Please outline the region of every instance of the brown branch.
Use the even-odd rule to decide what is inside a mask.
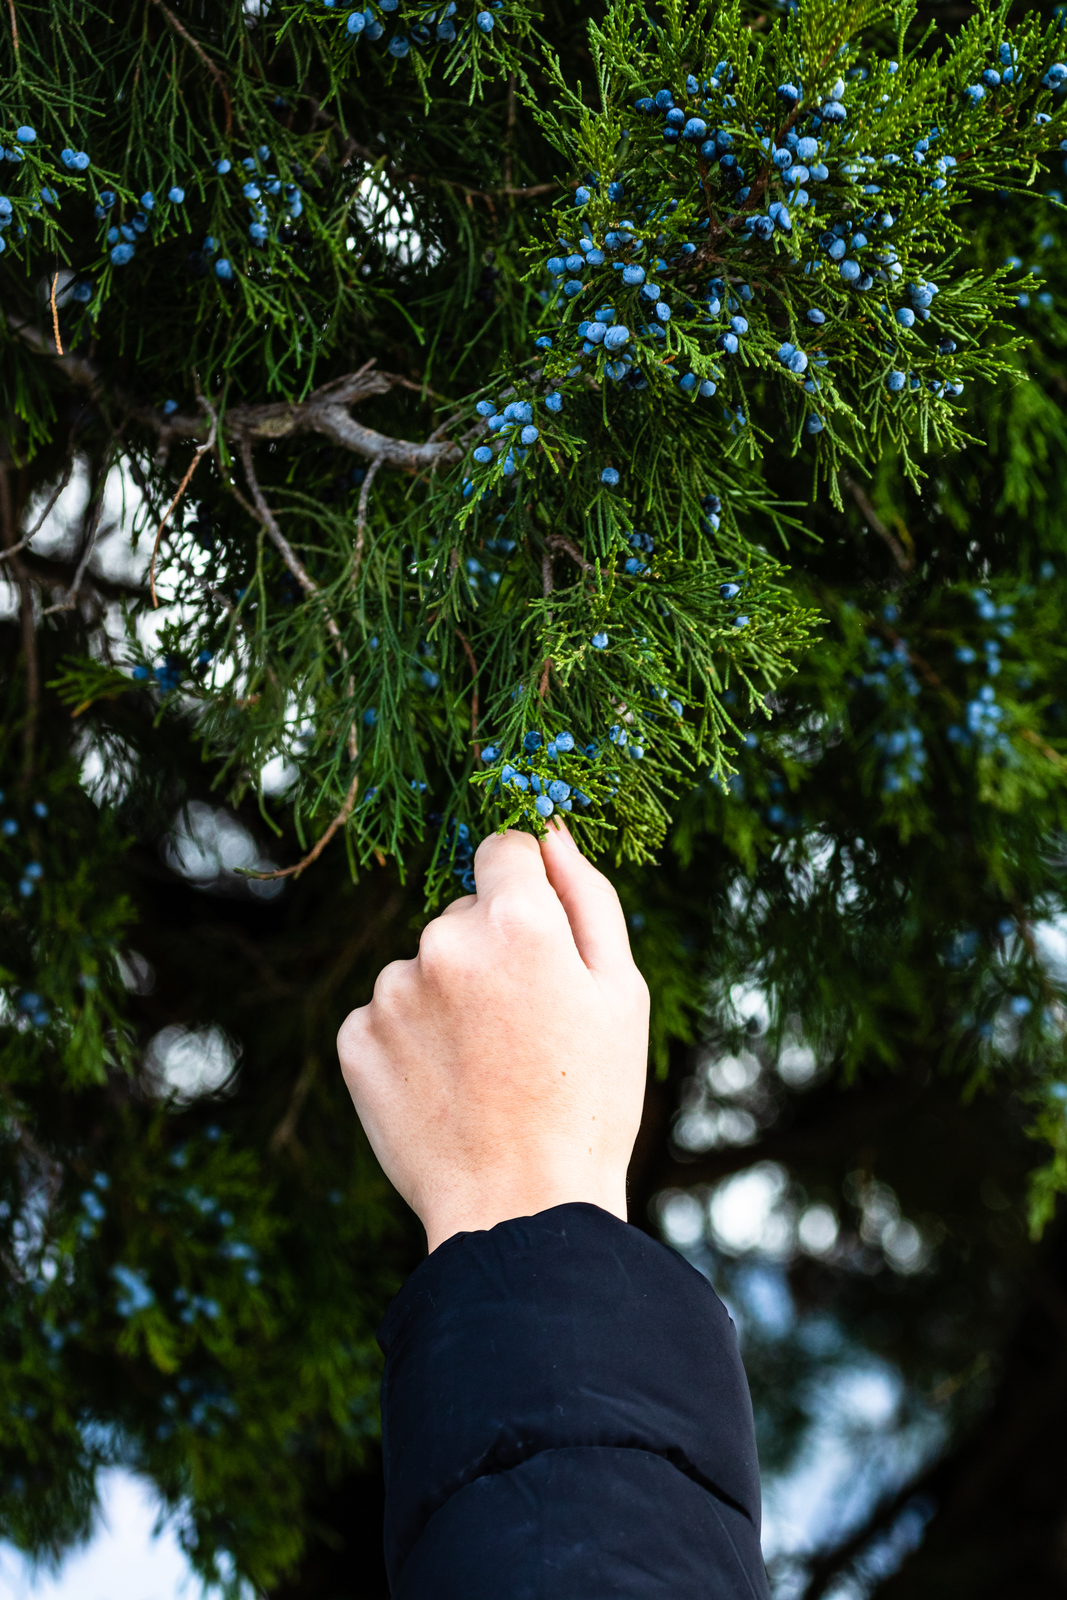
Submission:
[[[223,97],[226,121],[226,138],[230,139],[232,132],[232,111],[230,98],[225,78],[221,71],[211,60],[199,43],[184,27],[161,0],[153,0],[170,27],[182,38],[186,41],[203,64],[218,86]]]
[[[36,628],[33,607],[33,591],[25,567],[16,557],[12,562],[12,570],[19,588],[19,611],[27,679],[27,707],[23,741],[23,780],[28,783],[33,773],[36,732],[40,700],[40,679],[36,640]],[[11,556],[15,545],[15,520],[9,472],[9,457],[5,451],[0,458],[0,538]]]
[[[154,542],[149,572],[151,597],[154,609],[159,607],[155,584],[155,571],[160,545],[166,525],[180,501],[198,465],[203,458],[214,446],[217,435],[218,422],[216,413],[211,411],[211,430],[208,440],[202,445],[198,447],[182,479],[178,489],[159,524]]]
[[[235,608],[229,597],[196,572],[191,563],[178,555],[176,562],[177,567],[208,596],[218,601],[233,615]],[[126,457],[131,476],[144,498],[152,515],[158,518],[159,514],[150,485],[142,472],[134,454],[131,451]],[[253,509],[239,496],[248,513],[254,517]],[[117,442],[119,438],[118,433],[113,429]]]
[[[82,553],[74,574],[71,587],[63,601],[58,602],[42,611],[42,617],[75,609],[81,587],[91,556],[96,544],[100,519],[103,507],[103,490],[94,509],[87,532]],[[110,524],[104,532],[108,533],[114,531],[115,524]]]
[[[569,187],[555,182],[532,185],[512,185],[509,180],[503,187],[487,190],[473,188],[463,182],[438,176],[428,177],[414,170],[402,172],[376,152],[350,139],[347,144],[348,152],[358,155],[373,167],[380,167],[389,177],[389,187],[394,196],[398,196],[396,185],[410,184],[417,187],[437,185],[455,190],[464,195],[469,207],[474,199],[482,200],[493,210],[493,200],[503,198],[528,198],[550,193],[559,193],[561,188]],[[579,180],[575,179],[568,186],[573,189],[577,187]]]
[[[308,596],[317,598],[323,607],[326,628],[334,643],[343,664],[347,669],[349,660],[338,626],[329,609],[320,588],[309,575],[283,534],[266,501],[255,473],[252,457],[251,441],[246,438],[240,440],[239,448],[247,482],[252,493],[256,519],[260,521],[291,572]],[[348,729],[347,746],[350,757],[354,762],[359,752],[354,722]],[[353,684],[350,676],[347,687],[351,699],[353,692]],[[352,798],[354,803],[356,779],[353,783]],[[308,860],[314,859],[314,852]]]
[[[240,869],[240,875],[261,880],[270,880],[284,878],[290,876],[297,877],[315,861],[340,827],[348,820],[354,807],[359,785],[359,773],[353,778],[343,805],[315,845],[300,862],[293,866],[268,872]]]
[[[871,529],[887,544],[900,570],[906,573],[912,570],[914,563],[895,536],[880,518],[863,488],[847,474],[842,474],[842,481],[853,497]]]
[[[310,1053],[293,1086],[285,1113],[268,1141],[268,1148],[273,1155],[277,1155],[287,1145],[295,1143],[295,1132],[305,1100],[319,1069],[319,1060],[316,1054]]]
[[[1063,770],[1067,770],[1067,760],[1053,748],[1043,741],[1038,734],[1031,729],[1021,729],[1022,737],[1032,744],[1051,762]]]
[[[517,115],[516,92],[516,82],[515,73],[511,72],[508,79],[507,114],[504,171],[505,188],[510,190],[512,175],[512,152]]]
[[[57,355],[62,357],[64,353],[61,341],[56,300],[56,290],[58,282],[58,272],[55,272],[51,288],[50,300],[53,322],[53,329]]]
[[[17,59],[19,57],[20,49],[20,45],[18,33],[16,13],[14,0],[8,0],[8,6],[11,22],[11,27],[14,51]]]
[[[476,758],[480,758],[481,748],[477,741],[479,715],[478,676],[478,667],[471,647],[465,635],[457,629],[456,632],[468,659],[472,674],[471,737]]]
[[[252,457],[251,440],[245,438],[240,441],[239,449],[246,479],[252,495],[256,518],[264,527],[291,572],[307,595],[322,598],[319,587],[306,571],[280,529],[264,497],[255,472]],[[333,638],[339,643],[339,632],[333,619],[329,618],[327,624]]]
[[[546,696],[548,688],[550,674],[553,663],[551,657],[547,657],[544,664],[538,688],[538,697],[543,701]]]
[[[374,477],[382,465],[381,459],[372,463],[368,469],[362,485],[358,505],[352,582],[354,586],[358,578],[362,557],[369,505],[369,496]]]
[[[570,556],[583,572],[590,572],[594,570],[593,564],[586,560],[574,542],[564,535],[553,534],[546,536],[546,544],[554,548],[558,548]]]
[[[9,548],[0,553],[0,563],[9,559],[28,545],[40,530],[59,498],[70,482],[74,462],[72,433],[71,442],[62,479],[51,495],[35,524],[23,538]]]
[[[415,475],[461,459],[465,442],[429,440],[421,443],[389,437],[359,424],[348,414],[348,407],[360,400],[387,393],[397,387],[424,394],[423,386],[401,375],[371,371],[369,362],[357,372],[334,380],[301,402],[282,402],[253,406],[238,405],[227,410],[222,427],[227,438],[269,442],[305,433],[317,433],[357,455]],[[119,394],[115,395],[130,419],[156,432],[163,444],[172,438],[201,439],[210,429],[204,414],[175,414],[166,418],[154,407],[143,406]],[[34,325],[11,317],[10,324],[29,346],[52,358],[74,384],[96,391],[102,375],[88,358],[70,354],[57,358]],[[473,431],[484,431],[484,423]]]

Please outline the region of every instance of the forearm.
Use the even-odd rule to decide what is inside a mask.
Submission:
[[[380,1335],[386,1355],[383,1418],[387,1487],[386,1554],[396,1600],[521,1600],[551,1592],[554,1600],[590,1600],[591,1595],[704,1600],[708,1595],[753,1600],[768,1593],[759,1546],[759,1486],[750,1402],[731,1322],[707,1283],[673,1253],[599,1209],[582,1204],[563,1206],[447,1242],[416,1271],[392,1307]]]

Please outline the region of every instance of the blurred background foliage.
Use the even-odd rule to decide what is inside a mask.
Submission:
[[[631,1175],[632,1216],[707,1271],[737,1320],[754,1395],[767,1488],[767,1549],[777,1600],[879,1596],[1056,1597],[1067,1591],[1067,1253],[1064,1240],[1067,800],[1065,245],[1052,176],[1029,195],[991,192],[963,216],[968,270],[1010,269],[1015,370],[992,389],[965,390],[970,444],[932,457],[917,487],[892,448],[842,480],[842,503],[811,495],[811,462],[768,448],[760,473],[766,502],[787,510],[788,593],[822,618],[817,639],[755,714],[735,702],[740,737],[728,793],[705,777],[682,796],[654,864],[611,869],[655,1000],[648,1102]],[[166,454],[115,397],[149,390],[151,371],[210,362],[223,325],[166,289],[153,305],[149,348],[72,346],[108,375],[91,386],[5,325],[0,520],[9,552],[59,496],[31,540],[1,564],[0,973],[4,988],[0,1140],[0,1533],[25,1549],[58,1557],[90,1527],[96,1471],[119,1462],[157,1484],[199,1572],[228,1589],[303,1600],[382,1598],[374,1329],[390,1296],[421,1255],[420,1231],[376,1170],[336,1070],[335,1030],[386,961],[415,949],[435,834],[409,845],[405,872],[372,854],[354,880],[341,829],[300,876],[260,878],[314,843],[295,803],[293,753],[266,739],[237,771],[205,741],[205,698],[191,691],[184,605],[210,574],[192,555],[255,550],[243,514],[208,460],[181,508],[186,566],[153,613],[147,568],[158,517],[188,466],[189,443]],[[557,177],[554,157],[499,75],[470,106],[463,81],[427,120],[417,71],[405,64],[348,88],[346,134],[357,201],[344,219],[382,299],[352,327],[330,324],[340,353],[321,381],[374,356],[405,381],[374,398],[376,427],[425,438],[438,422],[423,385],[469,393],[527,333],[531,302],[518,249],[541,197],[510,192],[522,178]],[[366,482],[344,448],[312,436],[285,458],[292,488],[336,511],[336,538],[350,540]],[[588,10],[559,5],[538,21],[574,74],[589,81]],[[150,3],[134,9],[154,44],[204,24],[201,7]],[[251,51],[269,13],[246,5],[230,46]],[[431,752],[427,793],[447,804],[457,773]],[[205,66],[205,112],[223,131],[227,101]],[[970,7],[929,6],[918,21],[956,30]],[[414,303],[433,337],[421,345],[409,328]],[[225,716],[258,717],[236,694]]]

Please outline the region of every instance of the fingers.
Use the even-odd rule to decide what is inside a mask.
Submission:
[[[529,834],[509,830],[502,834],[492,834],[479,845],[474,858],[474,869],[479,900],[509,893],[527,894],[532,890],[544,891],[546,884],[545,869],[537,841]]]
[[[633,966],[624,915],[615,890],[605,877],[581,854],[565,826],[553,818],[539,847],[549,882],[564,907],[579,954],[587,967],[599,973],[609,974]]]
[[[444,906],[439,915],[443,918],[456,913],[468,911],[475,906],[477,896],[472,894],[458,897]]]

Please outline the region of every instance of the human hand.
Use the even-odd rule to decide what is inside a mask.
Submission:
[[[476,894],[455,901],[423,930],[416,959],[389,964],[377,979],[372,1002],[350,1013],[337,1038],[342,1071],[369,1140],[386,1174],[425,1225],[430,1251],[450,1236],[569,1202],[588,1201],[626,1220],[626,1170],[641,1118],[646,1068],[649,1002],[647,987],[632,960],[622,909],[612,886],[580,853],[565,828],[552,826],[543,842],[514,830],[485,839],[475,855]]]

